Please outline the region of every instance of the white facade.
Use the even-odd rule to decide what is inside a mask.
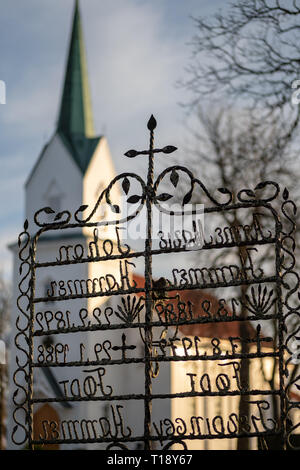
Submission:
[[[82,202],[82,175],[70,153],[62,141],[61,137],[56,133],[52,138],[42,153],[27,182],[25,194],[25,218],[29,223],[29,229],[32,234],[38,227],[34,224],[33,217],[36,212],[43,207],[50,206],[56,197],[61,207],[53,207],[54,210],[61,210],[66,209],[74,213]]]

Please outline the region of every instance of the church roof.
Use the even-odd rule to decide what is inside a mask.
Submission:
[[[94,136],[94,129],[90,93],[84,44],[80,11],[77,0],[75,4],[73,23],[66,69],[58,123],[58,129],[67,134],[80,134],[86,136]]]
[[[83,174],[85,173],[100,138],[95,136],[89,84],[81,18],[78,1],[76,0],[75,5],[72,30],[64,82],[57,127],[57,131]]]
[[[98,144],[101,138],[102,137],[98,137],[88,138],[84,136],[80,135],[66,135],[61,131],[58,130],[58,133],[64,143],[71,154],[76,163],[79,167],[82,173],[85,174],[91,159]]]

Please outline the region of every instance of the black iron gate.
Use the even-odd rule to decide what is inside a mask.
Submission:
[[[16,324],[17,367],[13,377],[17,388],[13,396],[15,425],[12,437],[13,443],[32,448],[39,445],[102,443],[108,448],[125,448],[139,442],[144,449],[177,447],[187,449],[190,442],[215,439],[266,438],[277,436],[282,448],[286,448],[292,434],[297,433],[299,408],[297,379],[299,315],[298,303],[299,277],[295,271],[294,238],[296,208],[286,189],[281,193],[277,183],[270,181],[261,182],[252,190],[246,188],[234,196],[227,188],[218,188],[216,197],[186,168],[179,165],[168,167],[154,180],[154,157],[160,153],[166,156],[177,149],[172,146],[154,149],[154,133],[156,122],[153,116],[149,119],[150,145],[147,151],[130,150],[125,155],[131,159],[144,154],[148,159],[148,173],[146,182],[136,174],[128,172],[117,176],[101,194],[94,208],[81,206],[73,216],[68,210],[56,214],[50,207],[44,208],[35,214],[34,220],[39,229],[35,235],[30,234],[27,220],[19,237],[20,276],[18,306],[20,312]],[[208,398],[208,407],[216,397],[228,400],[234,397],[248,401],[248,416],[241,416],[238,403],[226,419],[222,414],[160,417],[153,423],[152,404],[157,400],[179,400]],[[109,404],[115,431],[106,415],[96,420],[77,417],[60,423],[50,419],[42,421],[38,438],[33,425],[34,405],[53,402],[66,404],[91,401]],[[45,293],[37,293],[36,284],[39,271],[109,262],[117,263],[118,273],[104,272],[103,276],[85,279],[51,280]],[[205,362],[215,368],[229,365],[232,373],[220,373],[212,378],[210,371],[198,376],[194,368],[185,372],[185,391],[175,389],[152,391],[152,384],[159,376],[161,365],[201,364]],[[88,372],[98,372],[98,383],[90,374],[80,386],[77,379],[61,381],[60,394],[54,397],[35,396],[34,372],[43,370],[53,380],[53,369],[92,367]],[[113,387],[104,381],[107,366],[122,367],[126,365],[144,366],[144,390],[114,395]],[[63,341],[56,344],[53,339],[80,332],[88,334],[92,332],[122,333],[116,342],[107,339],[94,346],[93,357],[87,357],[85,343],[80,343],[77,360],[70,352],[70,345]],[[55,260],[38,259],[38,245],[53,233],[68,240],[77,229],[90,230],[89,244],[61,245]],[[153,246],[153,208],[171,217],[181,216],[191,203],[192,230],[165,234],[162,228],[155,234],[157,246]],[[134,252],[121,239],[121,231],[143,211],[146,211],[146,232],[144,250]],[[162,256],[174,261],[182,253],[205,256],[193,266],[171,267],[169,276],[154,278],[152,262]],[[75,299],[117,299],[118,305],[95,308],[90,312],[84,308],[79,309],[79,325],[71,308],[54,312],[54,305],[67,301],[70,306]],[[202,223],[198,226],[193,201],[199,195],[209,201],[202,211],[210,224],[211,217],[225,214],[233,223],[213,227],[208,237]],[[121,402],[143,402],[143,431],[137,434],[125,421]],[[252,362],[256,359],[262,368],[265,359],[272,360],[273,388],[250,382]],[[194,328],[212,325],[224,328],[234,324],[247,335],[209,337],[209,346],[204,352],[201,331]],[[181,195],[181,213],[165,206],[176,195],[160,191],[160,184],[167,179],[176,194]],[[113,190],[117,185],[134,211],[122,218],[122,208],[112,200]],[[139,286],[131,276],[131,269],[140,258],[144,265],[144,284]],[[206,266],[204,262],[212,251],[222,254],[226,249],[227,264]],[[116,219],[95,221],[96,213],[104,202]],[[234,226],[234,215],[238,210],[250,214],[250,223]],[[223,293],[239,287],[242,296],[225,299],[213,295],[214,290]],[[138,332],[144,351],[138,355],[137,342],[128,340],[129,331]],[[114,227],[115,240],[98,237],[103,227]],[[243,380],[246,360],[249,366],[248,383]],[[237,250],[238,262],[232,263],[232,250]],[[273,325],[270,333],[262,333],[264,325]],[[185,179],[184,194],[179,191],[181,179]],[[239,326],[246,324],[254,324],[251,331]],[[202,296],[195,302],[195,292],[200,292]],[[70,392],[69,385],[78,391]],[[276,403],[279,411],[274,415]],[[258,262],[258,250],[262,250]]]

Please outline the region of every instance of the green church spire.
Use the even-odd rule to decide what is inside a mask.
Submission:
[[[71,37],[66,71],[57,129],[67,137],[77,136],[94,137],[94,129],[88,77],[85,50],[82,29],[81,18],[78,1],[76,0],[75,4],[72,33]]]
[[[84,174],[88,167],[91,159],[100,140],[100,137],[95,137],[89,86],[86,60],[79,5],[78,0],[76,0],[75,5],[72,30],[64,84],[57,128],[57,131],[83,174]]]

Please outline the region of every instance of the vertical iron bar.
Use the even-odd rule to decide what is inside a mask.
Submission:
[[[28,411],[27,415],[28,423],[28,444],[29,450],[34,450],[32,444],[33,440],[33,401],[32,403],[33,395],[33,364],[34,360],[33,343],[34,317],[35,306],[34,302],[35,290],[35,266],[34,268],[35,260],[36,242],[36,238],[34,238],[31,245],[30,250],[31,269],[30,286],[30,297],[29,301],[30,309],[30,314],[28,336],[29,358],[28,383]]]
[[[277,219],[276,226],[276,275],[277,279],[276,286],[276,291],[278,310],[279,319],[278,320],[278,329],[279,363],[279,373],[280,395],[280,429],[281,433],[280,437],[281,439],[280,446],[281,450],[285,450],[285,401],[284,378],[284,340],[283,336],[284,326],[283,309],[282,294],[282,290],[281,286],[282,282],[281,275],[281,241],[280,239],[281,225]]]
[[[147,227],[145,246],[145,324],[146,322],[145,331],[145,389],[144,412],[144,437],[145,441],[144,450],[151,450],[151,442],[149,438],[151,434],[152,402],[151,400],[152,388],[152,366],[151,362],[152,350],[152,327],[150,325],[152,321],[152,309],[153,305],[152,294],[152,257],[151,253],[152,247],[152,213],[153,191],[153,157],[155,121],[152,115],[148,124],[148,128],[150,131],[150,141],[148,167],[148,171],[146,193]]]

